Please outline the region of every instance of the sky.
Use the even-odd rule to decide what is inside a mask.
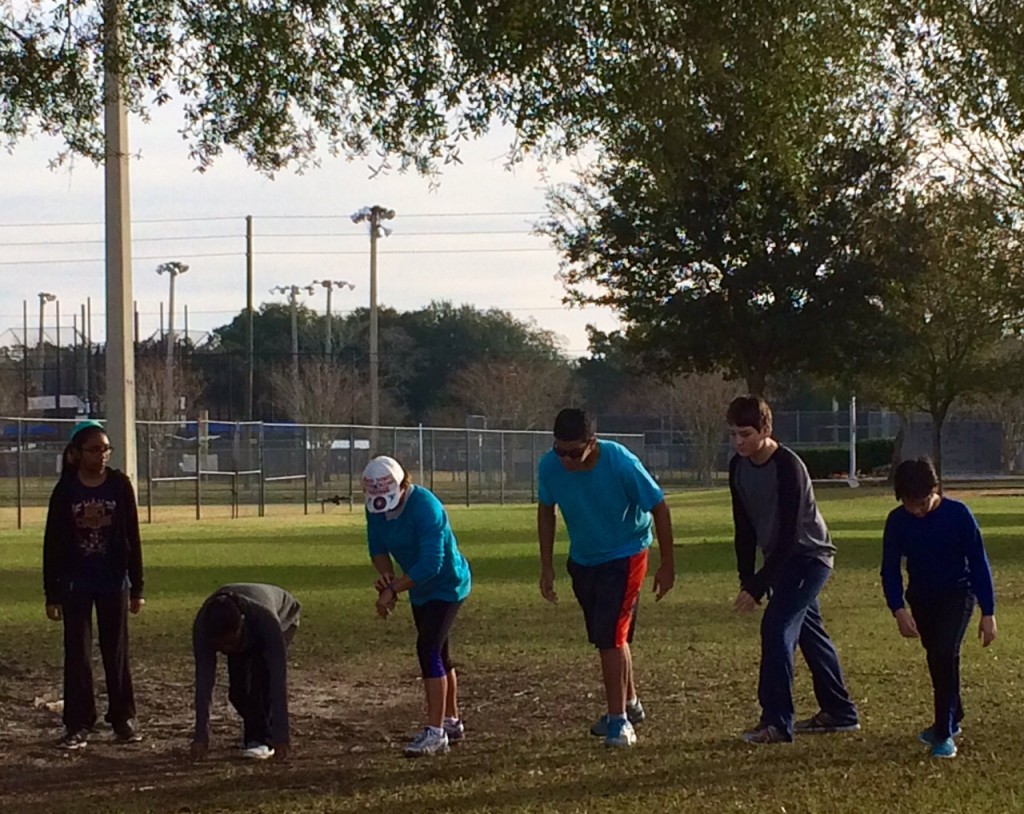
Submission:
[[[245,307],[245,215],[254,217],[254,304],[288,299],[269,289],[327,279],[348,281],[357,287],[333,292],[332,313],[343,313],[369,302],[369,240],[366,224],[354,224],[349,216],[366,205],[380,204],[396,211],[391,234],[378,243],[378,303],[404,311],[419,309],[435,299],[502,309],[556,333],[567,356],[585,355],[587,323],[609,331],[618,323],[606,308],[569,309],[560,302],[565,291],[556,277],[559,257],[546,238],[531,234],[534,224],[544,216],[546,183],[572,180],[569,165],[542,168],[529,161],[510,172],[504,164],[511,134],[499,131],[462,148],[463,164],[445,168],[437,186],[414,174],[372,174],[370,164],[322,157],[322,165],[299,175],[286,170],[271,180],[249,167],[239,155],[227,151],[205,174],[194,170],[173,109],[157,110],[148,124],[134,119],[129,124],[129,150],[137,157],[130,165],[133,253],[133,288],[142,339],[159,333],[170,280],[155,271],[160,262],[179,261],[190,267],[175,283],[175,331],[181,332],[187,305],[190,336],[227,323]],[[60,303],[62,342],[70,344],[74,317],[91,297],[93,342],[104,336],[103,171],[84,159],[52,171],[47,165],[60,149],[58,141],[42,138],[19,143],[11,154],[0,153],[0,278],[4,281],[0,312],[0,344],[20,343],[23,299],[28,301],[29,342],[38,336],[40,292],[54,293]],[[303,292],[300,301],[322,315],[327,295],[321,286],[313,297]],[[44,308],[45,331],[52,342],[55,334],[57,308],[50,302]]]

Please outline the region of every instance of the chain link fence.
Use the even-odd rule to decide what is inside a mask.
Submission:
[[[137,492],[141,518],[152,523],[162,510],[193,511],[196,518],[263,516],[285,506],[299,507],[303,513],[325,512],[330,505],[358,509],[361,497],[360,475],[372,453],[392,455],[402,463],[415,482],[426,485],[446,503],[493,504],[532,502],[536,497],[536,473],[539,457],[551,447],[550,432],[428,427],[382,427],[210,421],[166,422],[138,421],[137,426]],[[75,420],[18,418],[0,418],[0,490],[4,505],[16,507],[15,522],[20,529],[26,509],[45,507],[60,471],[62,454]],[[642,434],[610,434],[601,436],[622,443],[643,459],[646,451]]]

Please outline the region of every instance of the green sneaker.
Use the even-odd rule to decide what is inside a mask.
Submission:
[[[934,747],[940,743],[935,737],[933,727],[929,727],[918,734],[918,740],[927,746]],[[951,734],[951,738],[958,738],[962,733],[961,727],[957,724]]]
[[[930,753],[932,757],[937,758],[948,759],[955,758],[957,754],[957,747],[952,737],[950,737],[941,742],[935,744],[932,748]]]
[[[628,720],[617,719],[608,721],[608,733],[604,740],[604,745],[608,747],[623,748],[635,746],[637,738],[632,725]]]

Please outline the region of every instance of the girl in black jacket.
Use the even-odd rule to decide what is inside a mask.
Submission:
[[[97,718],[91,663],[92,647],[92,609],[95,604],[100,648],[105,672],[108,698],[107,722],[111,723],[116,741],[126,743],[141,740],[135,725],[135,703],[129,664],[127,613],[138,614],[144,604],[141,545],[137,506],[131,480],[122,472],[107,466],[112,447],[99,422],[87,421],[77,424],[64,452],[62,474],[50,498],[44,541],[43,570],[47,617],[64,624],[64,735],[58,743],[62,749],[83,749]]]

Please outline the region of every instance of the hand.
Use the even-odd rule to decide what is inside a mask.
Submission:
[[[395,578],[394,574],[381,574],[375,582],[374,586],[378,594],[385,590],[390,585],[394,582]]]
[[[381,618],[386,619],[395,608],[397,600],[397,596],[392,588],[387,588],[380,593],[376,602],[376,609],[377,613]]]
[[[745,614],[751,612],[757,607],[759,603],[750,593],[745,590],[741,590],[734,601],[734,612]]]
[[[47,618],[53,621],[61,621],[62,617],[62,606],[58,604],[46,604],[46,614]]]
[[[276,743],[272,744],[275,753],[273,758],[276,760],[283,761],[288,759],[290,752],[290,744],[286,742],[281,743]]]
[[[190,746],[190,759],[193,761],[199,761],[204,759],[207,755],[209,750],[209,746],[207,742],[193,741]]]
[[[980,621],[978,635],[983,647],[988,647],[997,637],[997,628],[995,616],[983,616]]]
[[[896,619],[900,634],[905,638],[919,638],[919,633],[914,619],[910,612],[904,607],[894,612],[894,618]]]
[[[141,610],[145,603],[145,598],[140,597],[130,599],[129,610],[132,614],[138,614]]]
[[[653,584],[653,590],[656,594],[656,601],[660,601],[674,586],[675,578],[674,568],[667,564],[661,564],[655,574]]]
[[[557,604],[558,599],[557,594],[554,589],[554,572],[552,567],[542,567],[539,583],[541,595],[544,599],[553,604]]]

